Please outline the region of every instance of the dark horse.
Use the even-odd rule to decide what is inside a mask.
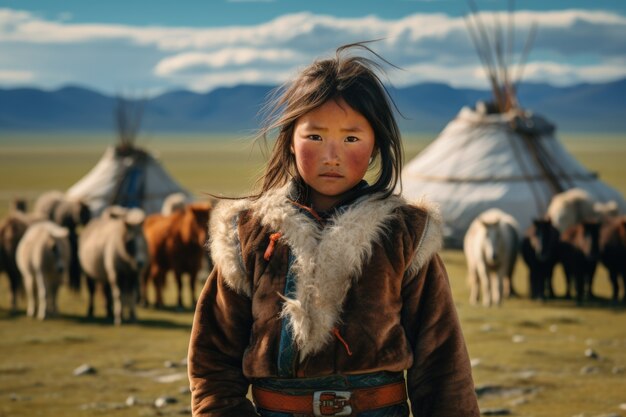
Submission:
[[[621,275],[624,294],[622,301],[626,304],[626,216],[608,219],[602,226],[600,230],[600,256],[602,263],[608,268],[613,291],[613,302],[617,302],[619,298],[619,286],[618,279]]]
[[[560,260],[562,263],[567,279],[567,291],[566,296],[569,296],[569,289],[571,284],[575,283],[577,303],[581,304],[586,298],[591,299],[595,298],[592,291],[593,278],[599,258],[599,238],[600,224],[597,222],[583,222],[570,227],[563,232],[561,236]]]
[[[532,224],[526,231],[522,243],[521,250],[522,256],[529,269],[530,294],[533,299],[541,298],[542,299],[555,297],[552,284],[552,276],[554,268],[559,258],[558,253],[560,236],[558,230],[554,227],[549,219],[534,219]]]
[[[18,268],[16,261],[16,253],[18,244],[29,225],[29,220],[25,214],[18,211],[14,211],[8,215],[5,219],[0,222],[0,273],[3,269],[9,278],[11,293],[11,311],[15,312],[17,309],[17,300],[19,292],[22,290],[22,276]]]

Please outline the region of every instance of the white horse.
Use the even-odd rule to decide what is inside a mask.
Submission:
[[[146,243],[142,228],[145,217],[144,211],[138,208],[127,209],[117,206],[113,206],[104,211],[102,216],[91,221],[82,232],[79,244],[79,259],[86,276],[89,292],[88,316],[93,318],[94,308],[94,296],[96,283],[104,284],[107,297],[107,315],[114,319],[114,323],[118,325],[122,323],[123,310],[127,311],[129,320],[134,321],[136,317],[135,307],[139,288],[139,279],[148,263],[148,255]]]
[[[54,315],[58,313],[56,298],[60,286],[63,282],[64,277],[69,273],[70,253],[70,245],[68,237],[69,233],[67,229],[49,221],[40,221],[29,226],[17,247],[16,256],[16,261],[23,278],[27,299],[27,316],[34,317],[36,312],[38,319],[43,320],[49,315]]]
[[[508,297],[512,291],[512,276],[519,245],[519,227],[514,218],[500,210],[494,208],[481,213],[471,224],[464,238],[464,248],[468,269],[468,282],[470,286],[470,303],[474,305],[479,302],[479,285],[482,291],[482,302],[483,306],[500,305],[503,297]]]

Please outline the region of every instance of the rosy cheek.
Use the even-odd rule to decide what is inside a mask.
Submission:
[[[371,155],[371,151],[368,149],[360,149],[349,153],[346,158],[346,165],[352,169],[365,172],[369,164],[369,159]]]
[[[302,147],[296,148],[296,156],[297,164],[299,171],[301,175],[305,176],[308,171],[312,170],[315,166],[316,155],[316,151],[305,146],[300,146]]]

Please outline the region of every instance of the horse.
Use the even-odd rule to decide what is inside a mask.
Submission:
[[[468,267],[468,282],[470,286],[470,304],[477,304],[479,299],[479,283],[482,290],[482,305],[488,306],[501,304],[503,296],[507,297],[513,293],[512,277],[519,244],[519,228],[516,221],[509,215],[498,209],[493,208],[481,213],[477,218],[473,220],[464,238],[464,250]]]
[[[596,211],[594,207],[595,202],[591,195],[584,190],[579,188],[573,188],[555,195],[552,199],[547,210],[547,216],[555,227],[562,233],[571,226],[586,221],[594,221],[598,219]]]
[[[27,315],[42,320],[46,319],[49,315],[56,315],[58,311],[56,299],[58,290],[69,270],[70,255],[69,230],[50,221],[40,221],[29,226],[18,245],[16,253],[16,261],[22,276],[27,298]]]
[[[68,229],[71,252],[70,265],[70,287],[76,291],[80,289],[81,275],[80,263],[78,257],[78,228],[87,224],[91,218],[91,213],[88,205],[81,201],[67,198],[63,192],[54,190],[41,194],[35,202],[33,210],[35,214],[48,219]]]
[[[18,245],[28,227],[35,219],[21,211],[12,211],[9,215],[0,222],[0,271],[4,270],[9,278],[11,295],[11,312],[17,312],[17,301],[19,294],[22,289],[22,275],[18,267],[16,260],[16,254]]]
[[[561,234],[561,242],[559,252],[559,257],[564,269],[567,281],[566,298],[570,298],[570,288],[573,283],[576,289],[577,304],[581,305],[586,298],[593,299],[594,297],[592,290],[593,278],[599,258],[599,240],[600,222],[582,222],[574,225],[570,227]]]
[[[89,303],[87,317],[93,318],[94,305],[93,301],[96,283],[103,283],[107,299],[107,316],[114,319],[115,325],[120,325],[124,318],[134,322],[137,318],[135,309],[139,286],[139,278],[148,263],[148,254],[142,228],[145,217],[144,211],[138,208],[126,209],[118,207],[109,211],[104,215],[91,221],[82,232],[79,244],[79,257],[82,268],[86,275],[89,292]]]
[[[530,296],[534,299],[538,298],[545,299],[546,297],[551,298],[555,296],[552,284],[552,276],[554,268],[557,263],[559,258],[560,236],[559,231],[554,227],[549,219],[545,218],[543,219],[534,219],[533,222],[526,231],[521,246],[521,253],[524,261],[527,265],[529,270]]]
[[[610,219],[604,222],[600,229],[599,243],[600,251],[600,258],[602,262],[607,268],[612,286],[612,299],[615,304],[619,300],[619,284],[618,279],[621,275],[624,294],[622,300],[626,304],[626,216],[621,216]]]
[[[147,295],[147,288],[149,281],[154,283],[156,295],[156,307],[163,308],[163,288],[166,282],[166,272],[173,270],[176,278],[178,293],[178,307],[183,309],[182,292],[182,274],[189,274],[190,289],[192,304],[195,305],[196,300],[195,291],[196,279],[206,253],[205,246],[208,234],[208,223],[211,207],[210,203],[197,202],[186,205],[183,210],[178,210],[167,216],[156,214],[149,215],[144,224],[144,231],[150,256],[150,265],[143,278],[141,292],[144,304],[148,304]]]

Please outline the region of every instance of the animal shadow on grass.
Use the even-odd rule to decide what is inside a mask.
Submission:
[[[174,329],[178,329],[191,330],[191,324],[181,323],[164,319],[145,319],[137,318],[136,322],[123,322],[121,326],[137,326],[153,328]],[[69,320],[82,325],[97,325],[114,327],[112,318],[103,316],[92,317],[90,318],[83,315],[73,314],[61,314],[58,318]]]
[[[186,314],[195,312],[195,305],[190,307],[188,306],[183,306],[183,307],[171,305],[166,305],[158,307],[154,305],[148,305],[141,308],[155,311],[179,314],[181,313]]]
[[[540,301],[543,305],[558,308],[571,308],[573,307],[583,309],[598,309],[613,310],[622,312],[626,312],[626,303],[613,301],[612,298],[594,295],[592,298],[588,298],[578,304],[575,299],[562,296],[557,296],[554,298]]]
[[[90,318],[84,315],[67,313],[62,313],[46,319],[48,321],[55,321],[62,320],[71,321],[83,325],[97,325],[114,327],[113,323],[113,319],[105,316],[97,316]],[[191,330],[192,324],[181,323],[165,319],[143,318],[139,318],[134,322],[123,322],[122,326],[132,326],[132,325],[144,327],[170,329],[180,329]],[[13,310],[9,308],[0,307],[0,320],[7,321],[14,321],[27,316],[25,310]],[[187,313],[194,311],[191,309],[181,310],[177,307],[166,307],[157,311],[165,311],[173,313]]]
[[[26,312],[22,310],[14,310],[10,308],[6,308],[2,307],[0,309],[0,320],[15,320],[24,316],[26,316]]]

